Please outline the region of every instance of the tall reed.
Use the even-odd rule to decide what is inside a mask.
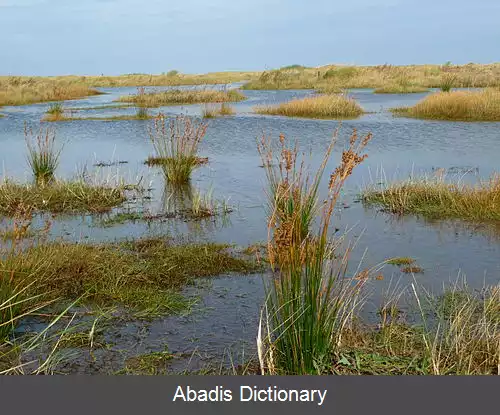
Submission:
[[[360,138],[355,130],[349,141],[348,147],[343,151],[341,164],[330,174],[327,199],[318,207],[318,189],[337,136],[335,133],[316,174],[311,178],[307,172],[303,158],[298,156],[297,146],[291,147],[287,145],[284,136],[280,136],[281,150],[276,159],[277,165],[270,162],[275,159],[269,141],[262,140],[259,149],[268,179],[268,201],[269,205],[268,228],[269,232],[268,245],[269,259],[276,275],[268,287],[268,293],[264,311],[266,326],[263,334],[264,317],[259,325],[258,344],[259,356],[262,372],[274,374],[320,374],[330,365],[332,356],[340,342],[343,331],[351,322],[354,311],[361,305],[360,295],[363,279],[354,284],[346,276],[350,249],[339,255],[340,242],[331,242],[329,234],[331,218],[342,188],[353,169],[367,157],[361,153],[371,138],[371,133]],[[320,220],[317,231],[309,230],[316,216]]]
[[[43,129],[42,127],[36,135],[32,129],[25,125],[25,136],[28,152],[27,160],[37,184],[42,185],[50,183],[54,178],[54,174],[59,164],[60,156],[62,149],[56,145],[56,138],[55,131],[49,128]]]
[[[208,124],[202,122],[197,122],[186,116],[178,116],[168,122],[163,114],[159,114],[155,119],[152,127],[149,131],[150,139],[153,145],[157,158],[162,160],[161,166],[165,176],[168,181],[174,184],[180,184],[189,182],[191,174],[195,167],[199,165],[198,148],[206,132]]]

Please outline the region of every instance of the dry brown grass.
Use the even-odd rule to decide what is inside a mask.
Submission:
[[[450,120],[455,121],[500,121],[500,90],[491,88],[480,91],[463,91],[441,92],[427,96],[413,107],[391,109],[396,114],[411,117],[423,119]]]
[[[226,103],[222,103],[220,106],[212,105],[208,105],[203,109],[202,114],[204,118],[214,118],[218,116],[224,116],[233,115],[234,111],[232,107]]]
[[[244,89],[318,89],[322,91],[350,88],[377,88],[390,87],[401,84],[401,80],[414,87],[431,88],[440,88],[444,79],[453,79],[453,87],[487,87],[500,85],[500,63],[483,65],[473,63],[465,65],[421,65],[399,66],[390,65],[362,66],[329,65],[313,68],[285,68],[278,70],[266,71],[261,74],[259,78],[245,85]]]
[[[40,102],[58,101],[82,98],[88,96],[100,94],[100,92],[84,84],[76,82],[58,81],[48,78],[22,77],[0,77],[0,106],[15,105],[25,105]]]
[[[343,94],[336,94],[334,95],[321,95],[292,100],[292,101],[280,104],[276,106],[263,106],[255,108],[255,112],[260,114],[315,118],[342,119],[356,118],[363,114],[363,110],[355,100]]]
[[[147,93],[140,87],[138,93],[134,95],[125,96],[118,99],[119,102],[129,102],[134,103],[143,107],[157,107],[167,105],[194,104],[201,103],[211,103],[234,102],[244,100],[245,96],[238,91],[233,89],[229,90],[216,90],[208,89],[198,90],[194,89],[188,90],[182,90],[178,89],[159,92],[153,92]]]

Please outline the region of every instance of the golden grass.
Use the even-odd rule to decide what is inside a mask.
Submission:
[[[399,85],[389,85],[375,89],[373,93],[380,94],[400,94],[419,93],[428,92],[429,90],[428,88],[419,86],[413,86]]]
[[[180,73],[172,74],[128,74],[116,76],[62,76],[51,78],[43,78],[46,79],[53,79],[68,82],[76,82],[85,85],[97,87],[156,86],[202,85],[215,84],[225,84],[241,82],[255,79],[261,74],[258,72],[216,72],[204,74],[184,74]]]
[[[448,120],[457,121],[500,121],[500,90],[491,88],[480,91],[457,91],[436,93],[428,96],[414,106],[406,108],[397,108],[391,109],[395,114],[405,116],[423,119]]]
[[[218,116],[224,116],[233,115],[234,113],[234,109],[230,106],[225,103],[223,103],[219,106],[211,105],[207,106],[203,109],[202,114],[204,118],[214,118]]]
[[[0,77],[0,106],[15,105],[24,105],[41,102],[58,101],[82,98],[88,96],[100,94],[100,92],[84,84],[76,82],[58,81],[48,78],[20,77]]]
[[[364,113],[363,109],[359,105],[354,99],[342,94],[336,94],[334,95],[321,95],[297,99],[274,106],[262,106],[254,108],[256,113],[268,115],[277,115],[299,117],[317,118],[338,119],[346,119],[358,117]]]
[[[466,65],[420,65],[398,66],[388,65],[362,66],[329,65],[313,68],[296,67],[262,72],[260,77],[246,84],[243,89],[316,89],[321,91],[351,88],[375,88],[390,87],[404,83],[415,87],[430,88],[440,88],[446,79],[453,79],[453,87],[487,87],[500,85],[500,64],[498,63],[484,65],[471,63]]]
[[[157,107],[165,105],[195,104],[200,103],[211,103],[234,102],[244,100],[245,96],[238,91],[233,89],[228,91],[222,90],[213,90],[209,89],[199,90],[183,90],[178,89],[166,91],[147,93],[143,91],[139,90],[138,94],[120,97],[117,101],[122,102],[131,102],[146,107]]]
[[[415,214],[434,219],[461,219],[478,222],[483,221],[500,221],[500,176],[494,175],[490,180],[474,185],[462,183],[448,183],[442,178],[410,180],[404,182],[391,184],[381,189],[369,189],[364,192],[363,199],[369,204],[379,205],[393,213],[400,214]]]

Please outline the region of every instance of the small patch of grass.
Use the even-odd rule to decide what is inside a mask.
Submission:
[[[408,266],[401,269],[401,272],[406,273],[411,273],[413,274],[422,273],[424,272],[423,268],[422,268],[418,266]]]
[[[277,115],[297,117],[336,119],[349,119],[356,118],[363,114],[364,112],[357,102],[353,99],[341,94],[335,95],[321,95],[294,100],[274,106],[263,106],[254,108],[256,113],[267,115]]]
[[[185,116],[179,116],[167,122],[164,115],[160,114],[155,119],[153,127],[149,131],[150,139],[155,151],[155,156],[158,160],[162,160],[161,166],[166,180],[175,185],[181,185],[189,183],[192,171],[199,165],[199,159],[197,155],[199,145],[205,135],[208,126],[206,123],[194,121],[190,118]]]
[[[21,206],[29,207],[35,211],[58,213],[94,213],[105,212],[123,203],[126,199],[123,188],[89,184],[83,181],[76,181],[70,182],[56,181],[46,186],[39,186],[31,184],[19,184],[5,179],[0,185],[0,215],[14,216]]]
[[[243,100],[247,98],[239,91],[232,89],[227,91],[223,90],[214,90],[208,89],[200,90],[196,89],[188,90],[175,89],[166,91],[146,93],[141,91],[136,95],[123,96],[118,99],[119,102],[128,102],[151,108],[169,105],[209,103],[235,102]]]
[[[410,180],[398,183],[394,183],[380,189],[369,189],[364,192],[363,199],[365,203],[380,206],[395,214],[416,214],[432,219],[460,219],[477,222],[500,221],[500,176],[494,175],[490,180],[473,185],[462,183],[450,183],[441,178],[431,179],[422,179]]]
[[[427,92],[430,90],[424,87],[411,85],[401,85],[398,84],[394,85],[389,85],[374,89],[374,94],[401,94],[422,93]]]
[[[132,115],[113,116],[105,117],[72,117],[64,116],[56,120],[49,119],[45,119],[45,121],[119,121],[142,120],[149,120],[155,118],[155,115],[134,114]]]
[[[393,258],[387,261],[387,264],[394,265],[398,265],[396,266],[403,265],[409,265],[414,263],[416,261],[412,258],[408,257],[395,257],[397,258]]]
[[[127,359],[125,366],[122,372],[126,374],[145,375],[157,375],[166,374],[168,365],[174,356],[167,350],[164,351],[148,353],[132,357]]]
[[[74,349],[79,348],[85,348],[89,347],[96,348],[107,348],[108,346],[105,341],[103,333],[92,334],[90,331],[68,331],[63,334],[59,341],[59,347],[63,349],[66,348],[70,348]]]
[[[225,103],[222,103],[219,107],[215,106],[206,106],[203,110],[202,114],[204,118],[214,118],[218,116],[226,116],[235,114],[233,108]]]
[[[62,148],[58,148],[56,144],[56,139],[55,132],[48,128],[46,130],[42,129],[36,134],[29,128],[25,125],[25,138],[28,150],[28,163],[31,169],[36,182],[39,185],[46,185],[54,180],[54,174],[59,164],[60,156]]]
[[[66,109],[69,111],[82,111],[91,110],[110,109],[118,109],[123,108],[127,109],[135,106],[132,104],[110,104],[108,105],[95,106],[83,107],[70,107]]]
[[[491,88],[480,91],[463,91],[441,92],[429,95],[412,107],[394,108],[390,110],[397,115],[421,119],[459,121],[500,121],[500,90]]]
[[[30,247],[16,255],[9,255],[0,262],[0,278],[8,277],[16,283],[31,284],[27,293],[44,293],[44,300],[73,301],[84,295],[85,301],[104,306],[114,306],[120,304],[130,309],[136,317],[148,318],[154,316],[180,312],[190,307],[192,300],[183,297],[178,290],[195,278],[215,276],[228,273],[246,273],[258,270],[259,266],[252,260],[240,258],[231,252],[228,245],[216,244],[176,244],[169,240],[161,238],[151,238],[112,244],[93,245],[62,243],[53,243]]]
[[[168,158],[162,157],[150,156],[145,162],[145,164],[151,167],[154,166],[167,166],[172,161]],[[192,163],[198,166],[207,164],[209,160],[208,161],[208,157],[197,157],[197,156],[193,158]]]

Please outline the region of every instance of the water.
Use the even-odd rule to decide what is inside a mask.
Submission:
[[[475,288],[498,283],[500,278],[500,229],[489,226],[472,226],[459,222],[431,222],[415,217],[396,218],[356,203],[362,186],[394,178],[406,178],[410,174],[432,174],[435,169],[442,168],[467,180],[486,178],[497,169],[500,155],[500,124],[492,122],[473,123],[430,121],[393,117],[387,108],[414,104],[427,94],[393,95],[376,95],[370,90],[355,90],[351,94],[369,114],[342,123],[339,139],[327,171],[332,171],[338,162],[342,147],[354,127],[361,134],[372,132],[374,137],[368,148],[369,157],[354,173],[348,182],[335,215],[335,226],[341,230],[350,229],[349,236],[357,242],[351,261],[355,267],[370,268],[391,257],[408,256],[415,258],[425,272],[414,276],[400,273],[399,268],[387,265],[380,271],[384,278],[374,283],[372,300],[374,304],[396,279],[404,286],[415,279],[430,289],[439,291],[445,283],[456,280],[459,274],[467,276],[468,284]],[[235,116],[211,119],[199,155],[209,157],[209,165],[196,170],[193,179],[194,185],[203,189],[213,188],[216,197],[226,199],[238,209],[229,216],[229,223],[189,223],[173,220],[152,224],[132,223],[106,228],[96,226],[96,218],[76,217],[55,221],[51,234],[73,240],[103,241],[161,233],[196,233],[198,238],[245,245],[267,240],[264,186],[265,174],[256,147],[256,141],[263,133],[277,137],[280,133],[297,140],[301,148],[312,152],[312,165],[317,166],[337,125],[338,121],[262,116],[252,113],[254,105],[277,103],[310,95],[313,91],[243,91],[249,100],[233,104]],[[159,171],[144,166],[144,161],[152,151],[148,136],[149,121],[83,121],[56,122],[57,136],[65,142],[58,175],[69,178],[85,164],[103,177],[124,177],[131,182],[139,180],[151,188],[153,199],[146,209],[153,211],[160,209],[165,187]],[[251,285],[225,278],[216,283],[226,287],[234,301],[229,305],[224,301],[212,301],[217,288],[201,290],[201,298],[216,308],[198,324],[177,318],[161,319],[149,328],[150,340],[163,337],[167,344],[180,345],[186,336],[194,336],[193,330],[201,333],[187,349],[178,347],[184,354],[197,349],[220,357],[229,349],[236,350],[230,343],[234,340],[252,343],[255,336],[255,324],[263,297],[262,290],[250,288],[261,285],[260,278]],[[25,159],[24,122],[38,123],[49,104],[36,105],[2,108],[5,118],[0,119],[0,144],[3,175],[29,181]],[[135,92],[134,88],[103,88],[107,94],[64,103],[67,108],[111,104],[117,97]],[[110,108],[75,112],[75,116],[106,116],[134,114],[135,108]],[[164,107],[152,110],[172,114],[201,115],[202,105]],[[251,299],[248,311],[235,310],[245,302],[238,303],[237,294]],[[118,166],[98,168],[92,167],[96,162],[128,161]],[[246,330],[242,331],[235,321],[244,314]]]

